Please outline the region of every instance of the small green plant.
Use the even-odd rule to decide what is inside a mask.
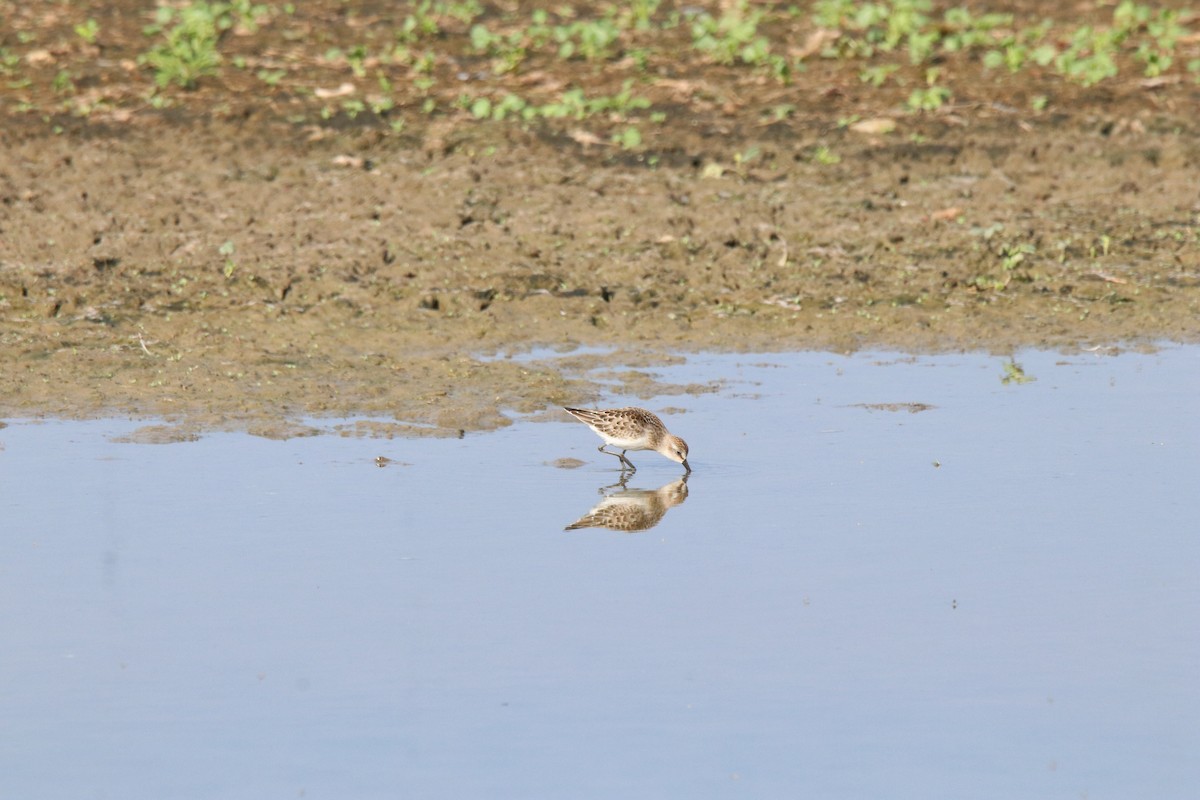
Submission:
[[[349,50],[342,54],[355,77],[362,78],[366,76],[366,61],[368,57],[368,52],[366,46],[362,44],[352,46]]]
[[[771,122],[779,122],[789,118],[796,112],[796,105],[789,103],[782,103],[769,108],[766,113]]]
[[[491,100],[485,97],[481,97],[469,102],[467,106],[469,113],[477,119],[487,119],[491,117],[492,111],[492,105]]]
[[[932,53],[932,45],[940,34],[935,30],[928,30],[927,26],[930,21],[928,14],[932,7],[931,0],[892,0],[890,11],[887,15],[884,43],[887,49],[896,49],[902,42],[908,41],[910,51],[927,50]],[[912,62],[919,64],[923,57]]]
[[[1025,262],[1027,256],[1036,252],[1036,248],[1032,244],[1024,243],[1015,245],[1011,244],[1005,244],[1001,246],[999,255],[1003,269],[1008,272],[1016,270],[1018,266]]]
[[[931,68],[926,71],[926,85],[913,90],[906,102],[909,108],[915,111],[935,111],[939,109],[953,96],[948,88],[938,85],[936,82],[941,72],[936,68]]]
[[[949,9],[944,13],[942,27],[944,31],[940,43],[941,49],[946,52],[954,52],[965,51],[989,45],[995,40],[997,30],[1012,28],[1014,15],[1005,13],[987,13],[977,17],[973,16],[967,8],[959,6]]]
[[[582,120],[587,114],[587,102],[582,90],[577,88],[568,90],[561,94],[558,100],[530,110],[531,115],[540,116],[551,119],[573,117],[578,120]]]
[[[101,29],[95,18],[88,18],[85,22],[74,26],[74,32],[85,42],[89,45],[94,45]]]
[[[493,105],[492,115],[493,119],[499,120],[503,120],[511,116],[520,116],[528,106],[527,101],[516,94],[508,93]]]
[[[998,279],[989,275],[979,275],[967,281],[967,285],[972,286],[979,290],[986,291],[1003,291],[1007,286],[1011,276],[1006,276],[1002,279]]]
[[[1090,246],[1090,258],[1095,259],[1099,256],[1108,257],[1111,248],[1112,238],[1107,234],[1102,234],[1099,239],[1099,248],[1095,245]]]
[[[817,0],[813,7],[812,17],[817,26],[821,28],[832,30],[842,28],[844,20],[850,20],[857,0]]]
[[[829,57],[852,57],[869,58],[879,51],[890,52],[905,46],[913,63],[919,63],[933,53],[941,35],[938,29],[929,25],[930,0],[891,0],[887,2],[856,2],[852,0],[820,0],[814,5],[813,20],[823,28],[842,32],[823,54]]]
[[[480,0],[459,0],[455,2],[439,2],[438,7],[444,15],[467,25],[484,12]]]
[[[612,20],[605,18],[586,21],[578,21],[554,29],[553,36],[559,43],[559,57],[566,59],[578,55],[588,61],[595,61],[607,58],[610,54],[613,46],[620,39],[621,31]]]
[[[816,163],[826,166],[834,165],[841,162],[841,157],[824,145],[820,145],[814,150],[813,159]]]
[[[286,71],[281,69],[275,70],[260,69],[256,72],[256,76],[269,86],[273,87],[277,86],[282,79],[286,75]]]
[[[156,13],[156,23],[147,29],[148,33],[163,32],[165,40],[150,50],[142,59],[155,70],[155,82],[164,88],[173,83],[185,89],[193,88],[199,79],[215,73],[222,59],[217,49],[218,38],[222,29],[230,24],[227,15],[229,5],[222,3],[194,2],[179,9],[161,6]]]
[[[1145,27],[1150,40],[1140,42],[1134,57],[1143,62],[1145,75],[1152,77],[1159,75],[1171,66],[1173,59],[1172,54],[1175,50],[1178,42],[1187,32],[1179,22],[1179,12],[1172,9],[1160,9],[1154,16],[1146,20]]]
[[[0,75],[11,75],[14,71],[21,61],[21,56],[8,50],[0,46]]]
[[[759,35],[758,27],[765,13],[758,9],[751,10],[745,0],[741,0],[728,7],[721,17],[715,18],[706,12],[698,14],[693,20],[691,30],[693,46],[708,55],[720,64],[732,64],[739,59],[744,63],[754,65],[764,65],[770,52],[770,44],[766,37]]]
[[[652,29],[652,20],[661,4],[661,0],[633,0],[624,5],[619,22],[622,27],[630,27],[639,31],[647,31]]]
[[[635,96],[632,91],[633,79],[628,79],[623,82],[621,91],[607,99],[601,98],[595,102],[594,112],[608,112],[623,116],[627,116],[630,112],[647,108],[651,105],[650,101],[646,98]]]
[[[235,245],[231,240],[227,240],[218,248],[218,252],[224,259],[223,274],[227,279],[232,278],[237,266],[233,258],[235,251]]]
[[[633,62],[638,72],[645,73],[649,66],[651,55],[651,51],[645,48],[633,48],[626,51],[625,56]]]
[[[936,30],[918,30],[907,34],[906,38],[909,55],[910,63],[914,65],[921,64],[935,53],[941,37],[940,31]]]
[[[883,85],[893,73],[899,69],[898,65],[892,64],[881,65],[864,67],[860,73],[859,77],[862,82],[877,88]]]
[[[497,40],[503,38],[498,35],[492,33],[486,25],[480,23],[472,26],[469,32],[468,37],[472,47],[476,52],[483,53],[489,52]]]
[[[527,119],[538,117],[550,119],[572,118],[579,120],[598,114],[607,114],[620,119],[625,118],[632,112],[650,107],[650,100],[634,95],[632,91],[633,79],[628,79],[623,83],[621,91],[615,95],[587,98],[582,89],[574,88],[563,92],[557,101],[540,106],[530,106],[522,109],[522,116]]]
[[[422,38],[436,36],[441,30],[436,17],[432,12],[433,6],[432,0],[421,0],[405,18],[396,33],[397,41],[407,44],[414,43]]]
[[[744,151],[734,153],[733,159],[735,166],[739,172],[746,166],[759,158],[761,151],[758,146],[752,145]]]
[[[470,29],[469,36],[473,49],[480,53],[485,53],[493,57],[493,70],[499,74],[515,71],[527,57],[528,49],[525,35],[520,31],[516,31],[506,36],[492,33],[484,24],[476,24]]]
[[[1002,243],[995,252],[1002,269],[1001,277],[986,275],[978,276],[967,282],[980,290],[1003,291],[1014,280],[1025,283],[1033,279],[1028,274],[1019,270],[1027,262],[1027,258],[1037,252],[1033,244],[1026,243]],[[995,232],[1001,230],[1003,226],[996,224],[981,232],[985,240],[991,239]]]
[[[432,73],[436,62],[436,54],[433,50],[428,50],[416,58],[413,62],[412,67],[414,71],[420,75],[428,75]]]
[[[639,129],[634,126],[629,126],[613,134],[612,141],[623,149],[628,150],[632,150],[641,146],[642,142],[642,135]]]
[[[972,234],[980,237],[986,242],[990,242],[993,238],[1004,230],[1004,224],[997,222],[985,227],[972,227],[970,231]]]
[[[52,85],[53,90],[58,94],[69,94],[74,92],[76,88],[71,73],[67,70],[63,69],[58,71],[53,80]]]
[[[1125,34],[1117,30],[1095,29],[1090,26],[1083,26],[1075,31],[1071,38],[1071,43],[1067,49],[1057,54],[1054,60],[1055,67],[1064,76],[1085,86],[1091,86],[1118,74],[1118,68],[1115,60],[1119,44]]]
[[[1051,23],[1048,19],[1037,25],[1000,36],[995,42],[995,48],[984,52],[983,63],[989,69],[1006,68],[1013,73],[1020,71],[1031,61],[1042,67],[1052,64],[1059,53],[1054,45],[1044,41],[1049,32]]]
[[[255,32],[263,21],[267,20],[273,13],[270,5],[263,3],[254,3],[249,0],[231,0],[224,4],[226,8],[223,14],[228,20],[223,27],[235,27],[250,32]]]
[[[803,61],[790,62],[784,56],[769,52],[765,57],[765,68],[768,74],[777,82],[784,85],[790,85],[794,74],[798,72],[804,72],[807,68]]]
[[[465,94],[458,99],[458,105],[466,110],[475,118],[481,120],[503,120],[511,116],[518,116],[529,118],[535,115],[534,110],[529,107],[527,101],[515,94],[509,93],[497,101],[482,97],[473,99]]]

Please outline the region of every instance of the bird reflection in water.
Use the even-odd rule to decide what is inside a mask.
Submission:
[[[688,496],[687,479],[686,475],[655,490],[626,488],[627,476],[617,483],[599,490],[604,497],[590,512],[563,530],[573,530],[595,527],[627,532],[636,532],[649,530],[658,524],[669,509],[684,502]]]

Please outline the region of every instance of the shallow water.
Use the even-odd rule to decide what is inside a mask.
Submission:
[[[632,534],[602,528],[565,529],[602,501],[602,494],[643,504],[650,495],[621,495],[615,461],[582,424],[532,422],[462,439],[371,440],[335,436],[270,441],[239,434],[210,434],[195,442],[146,445],[113,440],[144,424],[114,419],[96,422],[14,422],[0,432],[0,797],[612,798],[612,797],[1191,798],[1200,782],[1200,348],[1169,348],[1154,354],[1018,354],[1024,383],[1003,359],[983,356],[704,355],[656,372],[666,380],[726,383],[722,392],[637,401],[655,410],[692,446],[685,499],[668,506],[654,526]],[[680,467],[654,454],[630,454],[640,468],[625,489],[659,490],[678,500]],[[562,458],[585,462],[578,470],[553,465]]]

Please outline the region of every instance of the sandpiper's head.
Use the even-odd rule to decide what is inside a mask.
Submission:
[[[668,434],[664,439],[659,450],[661,454],[674,461],[682,464],[690,474],[691,469],[687,462],[688,450],[688,445],[680,438],[676,436]]]

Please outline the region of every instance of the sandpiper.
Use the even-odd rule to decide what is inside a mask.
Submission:
[[[604,440],[598,451],[620,458],[623,470],[636,471],[636,467],[626,458],[625,453],[630,450],[653,450],[685,467],[686,473],[690,475],[691,469],[687,461],[688,446],[682,439],[669,433],[659,416],[637,406],[617,409],[588,409],[564,408],[568,413],[586,424]],[[610,444],[622,450],[619,454],[605,449]]]

